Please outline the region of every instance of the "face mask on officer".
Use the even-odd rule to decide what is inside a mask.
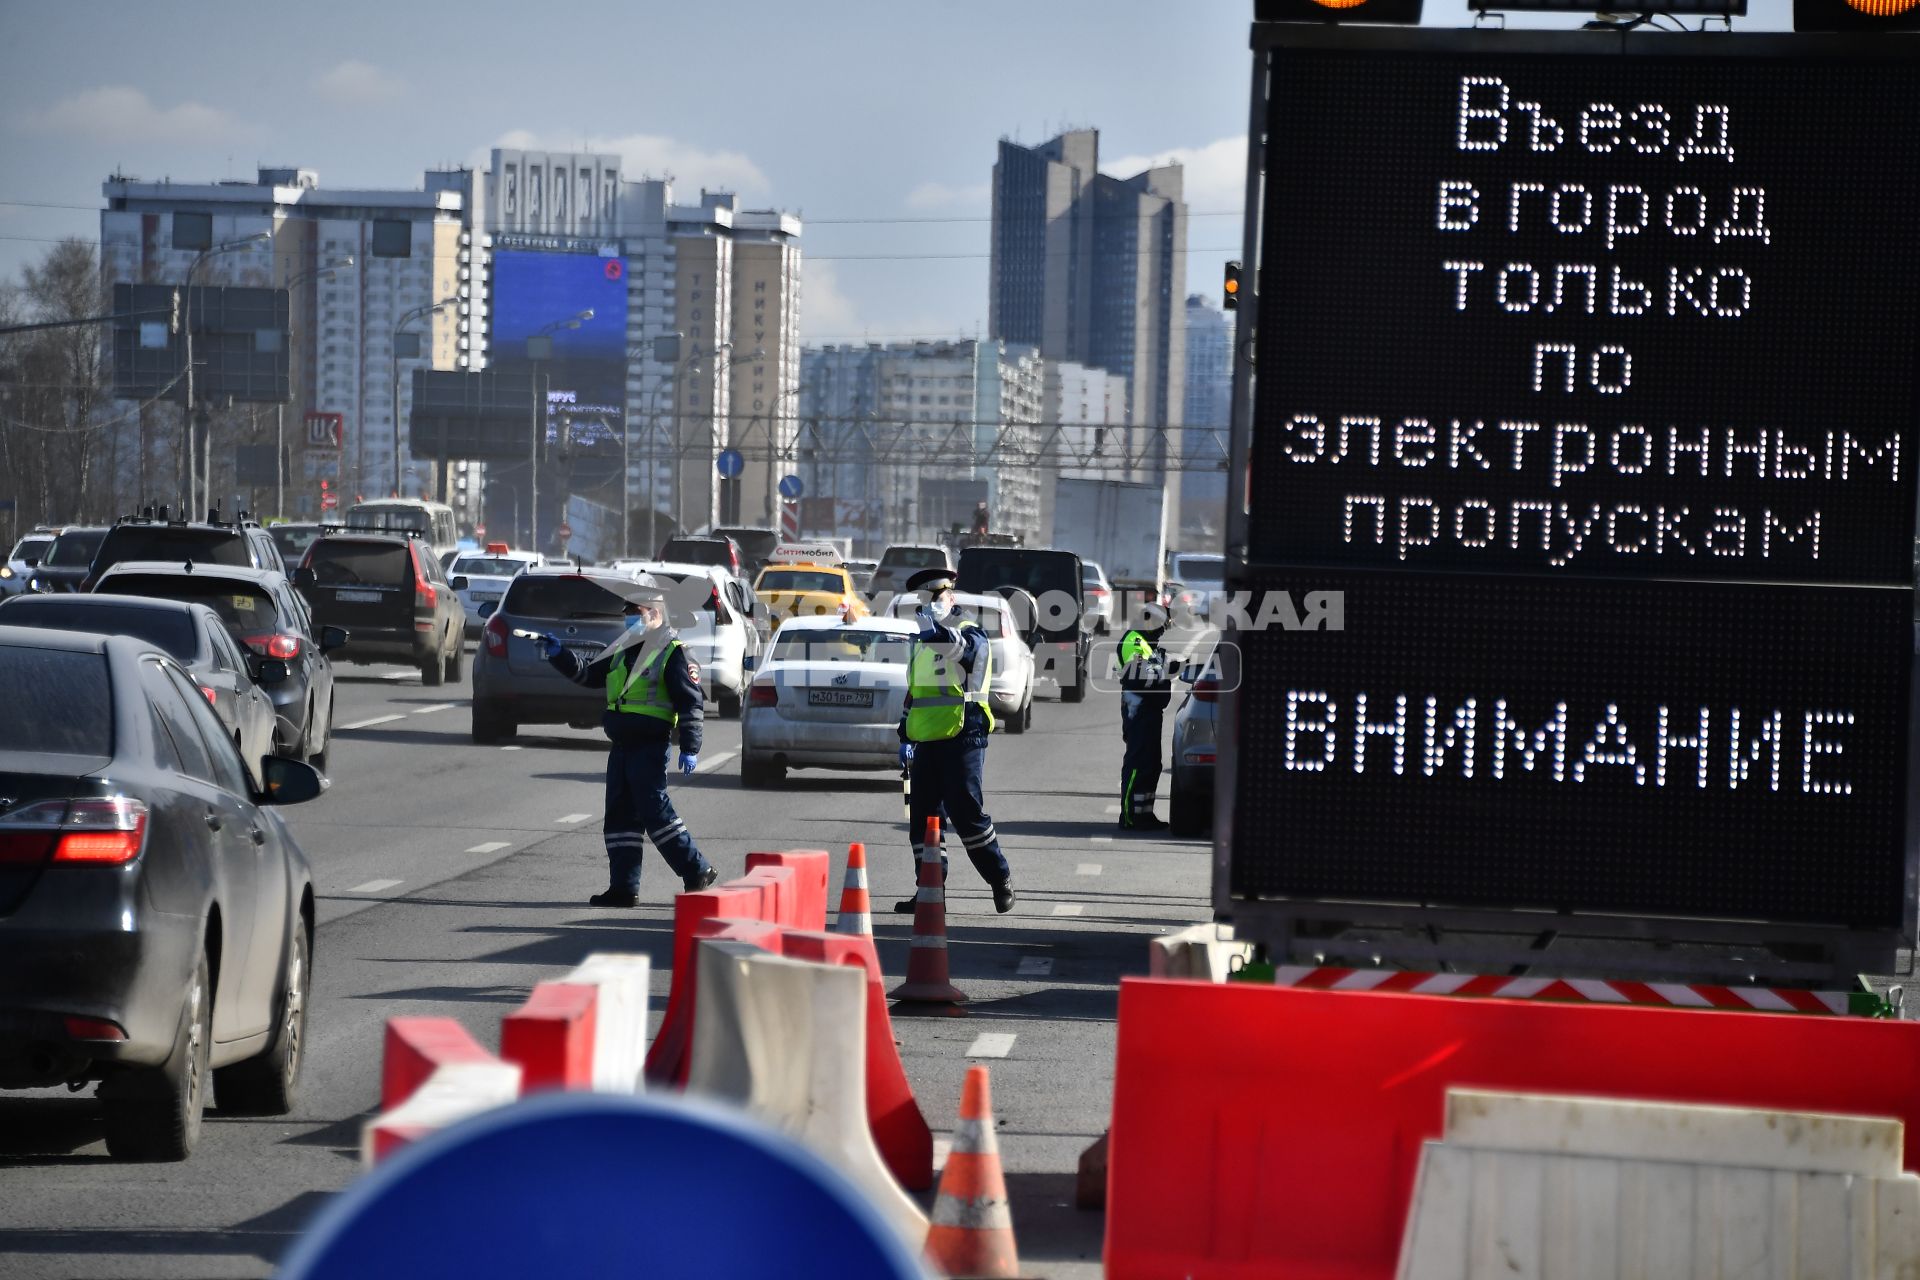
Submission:
[[[954,604],[952,594],[948,592],[936,596],[930,603],[929,608],[932,615],[936,621],[944,622],[951,616],[954,610]]]
[[[657,624],[659,617],[657,610],[643,605],[629,605],[624,617],[624,623],[626,630],[650,629]]]

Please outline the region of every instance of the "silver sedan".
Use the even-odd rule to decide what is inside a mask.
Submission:
[[[895,619],[868,618],[849,623],[834,617],[789,619],[776,632],[766,663],[754,675],[742,714],[741,785],[752,789],[781,783],[791,767],[879,770],[898,768],[898,727],[904,706],[915,626]]]

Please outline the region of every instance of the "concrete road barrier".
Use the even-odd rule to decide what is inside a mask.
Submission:
[[[559,982],[543,982],[536,985],[525,1003],[502,1020],[501,1057],[522,1067],[522,1091],[529,1093],[549,1089],[586,1089],[593,1084],[593,1054],[596,1026],[597,987]]]
[[[1903,1126],[1898,1120],[1731,1107],[1673,1105],[1629,1100],[1543,1096],[1449,1089],[1443,1139],[1425,1144],[1399,1262],[1398,1280],[1463,1280],[1497,1274],[1568,1276],[1674,1275],[1706,1280],[1762,1275],[1787,1280],[1842,1275],[1872,1280],[1903,1280],[1920,1274],[1920,1179],[1902,1171]]]
[[[1149,941],[1149,976],[1157,978],[1185,978],[1224,983],[1233,970],[1251,958],[1252,943],[1235,942],[1232,925],[1203,923]]]
[[[367,1122],[362,1128],[361,1151],[363,1165],[370,1168],[412,1142],[477,1113],[513,1102],[520,1094],[523,1076],[519,1064],[499,1061],[488,1055],[486,1061],[464,1060],[441,1065],[400,1104]]]
[[[381,1108],[388,1111],[398,1107],[443,1066],[459,1062],[490,1063],[497,1061],[493,1054],[479,1044],[459,1021],[452,1018],[408,1016],[388,1019],[385,1027],[382,1058]]]
[[[749,852],[745,865],[749,873],[764,867],[782,867],[791,869],[794,874],[795,903],[792,927],[816,931],[825,930],[830,876],[830,854],[827,850],[808,849],[774,852]]]
[[[701,994],[695,1014],[688,1090],[739,1103],[812,1147],[852,1179],[914,1248],[924,1243],[928,1218],[888,1172],[868,1125],[865,1082],[867,975],[856,967],[793,960],[732,940],[707,940],[697,947]]]
[[[645,954],[593,953],[561,981],[571,985],[592,986],[596,991],[595,1024],[591,1058],[591,1087],[599,1092],[634,1093],[644,1088],[643,1070],[647,1044],[650,962]]]

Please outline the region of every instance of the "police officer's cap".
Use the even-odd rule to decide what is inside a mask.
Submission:
[[[907,591],[924,591],[931,597],[956,586],[952,569],[935,567],[921,570],[910,576],[905,585]]]

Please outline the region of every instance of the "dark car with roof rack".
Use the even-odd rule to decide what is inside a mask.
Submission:
[[[294,585],[310,606],[318,624],[343,627],[350,637],[334,657],[359,664],[402,664],[416,667],[429,688],[461,679],[464,656],[465,608],[456,593],[469,585],[464,575],[449,580],[432,548],[417,531],[325,524],[294,575]]]
[[[124,561],[169,561],[257,568],[285,573],[288,569],[271,534],[244,509],[232,520],[223,520],[217,508],[209,510],[206,521],[169,518],[167,507],[148,507],[140,515],[122,516],[109,528],[94,555],[81,590],[89,590],[109,568]]]
[[[27,591],[39,593],[72,593],[84,590],[92,562],[108,531],[107,527],[76,525],[62,529],[28,579]]]

